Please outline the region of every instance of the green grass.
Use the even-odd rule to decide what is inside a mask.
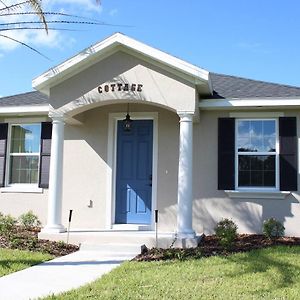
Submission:
[[[81,288],[63,294],[59,296],[51,296],[46,299],[120,299],[124,300],[131,299],[227,299],[300,299],[300,247],[292,247],[280,246],[278,247],[270,248],[232,255],[227,257],[212,257],[195,260],[155,262],[128,262],[96,281]]]
[[[53,258],[51,255],[37,252],[33,252],[20,250],[4,249],[0,248],[0,277],[29,267],[31,266]]]

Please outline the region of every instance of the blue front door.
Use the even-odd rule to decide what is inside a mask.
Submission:
[[[132,129],[128,131],[123,130],[123,121],[118,121],[117,136],[117,157],[116,180],[116,206],[115,223],[120,224],[151,224],[151,218],[152,181],[152,159],[153,137],[153,120],[133,120],[132,125]]]

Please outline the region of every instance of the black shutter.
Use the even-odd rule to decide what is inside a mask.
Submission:
[[[8,124],[6,123],[0,123],[0,187],[4,187],[5,185],[5,179],[6,161],[7,144],[8,128]]]
[[[235,118],[219,118],[218,123],[218,190],[235,190]]]
[[[280,146],[279,157],[280,179],[280,191],[297,191],[297,138],[296,117],[279,117],[279,144]]]
[[[50,122],[43,122],[41,125],[41,137],[40,158],[40,164],[39,183],[39,187],[44,188],[48,188],[49,184],[49,177],[50,161],[51,149],[52,127],[52,123]]]

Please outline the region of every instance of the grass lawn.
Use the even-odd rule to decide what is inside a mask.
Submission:
[[[8,274],[14,272],[27,268],[31,266],[53,258],[53,256],[49,254],[19,250],[6,249],[0,248],[0,277]]]
[[[276,247],[235,254],[225,257],[212,257],[195,260],[154,262],[128,262],[93,283],[76,290],[71,291],[58,296],[47,297],[47,299],[147,299],[254,299],[300,299],[300,246],[278,246]]]

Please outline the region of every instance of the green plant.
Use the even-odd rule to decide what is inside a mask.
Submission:
[[[3,235],[7,237],[12,234],[12,232],[17,222],[17,220],[10,215],[3,215],[1,212],[0,215],[0,235]]]
[[[24,243],[23,241],[20,237],[14,236],[10,238],[10,248],[15,249],[22,248],[22,247]]]
[[[34,228],[32,227],[37,227],[41,225],[41,223],[37,216],[30,210],[30,211],[21,215],[18,220],[21,226],[25,227],[27,229]]]
[[[285,228],[281,222],[272,217],[263,222],[263,226],[262,230],[264,235],[268,238],[270,239],[282,236],[284,235]]]
[[[32,251],[35,250],[38,244],[38,239],[35,237],[28,237],[27,239],[27,243],[28,249]]]
[[[62,240],[58,241],[57,240],[57,244],[59,248],[63,248],[67,247],[67,243]]]
[[[232,248],[235,238],[236,240],[237,234],[237,226],[232,220],[228,219],[223,219],[219,222],[218,222],[215,228],[215,232],[220,244],[224,249],[228,250]]]

